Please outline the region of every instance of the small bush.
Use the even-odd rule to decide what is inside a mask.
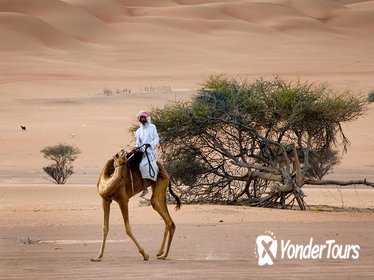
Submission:
[[[46,167],[43,167],[43,170],[53,179],[55,183],[60,184],[65,184],[66,180],[74,173],[72,163],[77,157],[77,155],[81,153],[79,149],[71,145],[64,144],[60,143],[60,144],[53,146],[48,146],[41,150],[41,153],[43,153],[45,158],[52,160],[54,163]]]
[[[374,89],[372,90],[368,93],[368,98],[367,99],[369,103],[370,103],[374,102]]]

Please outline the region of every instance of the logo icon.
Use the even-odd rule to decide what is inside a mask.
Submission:
[[[269,231],[268,231],[263,235],[259,235],[256,240],[257,250],[258,264],[259,266],[268,265],[273,265],[275,258],[276,260],[277,253],[278,243],[275,236],[274,236],[273,232]]]

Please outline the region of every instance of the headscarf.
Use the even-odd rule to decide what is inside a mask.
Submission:
[[[146,117],[147,120],[150,124],[150,113],[146,111],[143,110],[141,111],[137,114],[137,118],[139,121],[141,117]]]

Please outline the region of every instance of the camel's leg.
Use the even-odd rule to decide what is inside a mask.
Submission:
[[[91,261],[101,261],[102,257],[103,257],[106,241],[109,230],[109,222],[110,210],[111,200],[107,200],[103,198],[102,201],[103,210],[104,214],[103,236],[102,244],[98,255],[96,258],[92,258]]]
[[[163,239],[159,250],[157,254],[157,257],[159,257],[163,255],[164,253],[165,244],[168,236],[169,230],[169,228],[167,224],[165,222],[165,227]],[[166,196],[165,199],[166,201]]]
[[[128,199],[123,198],[123,199],[118,202],[121,210],[124,221],[126,233],[133,241],[137,247],[139,252],[141,253],[145,261],[149,260],[149,256],[145,251],[140,245],[133,234],[129,223],[128,206]]]
[[[160,259],[165,259],[168,255],[173,237],[176,227],[169,213],[167,208],[166,197],[166,188],[162,188],[158,185],[155,186],[151,201],[153,207],[160,215],[163,219],[165,223],[165,229],[163,239],[157,257]],[[168,238],[167,248],[166,246],[166,252],[164,252],[165,243]]]

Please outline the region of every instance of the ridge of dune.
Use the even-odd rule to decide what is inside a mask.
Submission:
[[[334,12],[338,10],[343,10],[348,8],[344,4],[335,0],[290,0],[289,4],[292,8],[296,9],[301,12],[308,16],[321,21],[324,22],[329,19]]]
[[[346,5],[349,8],[360,10],[374,10],[374,1],[372,0],[368,0],[370,1],[359,1],[359,2]]]
[[[160,23],[168,21],[171,26],[182,28],[184,26],[183,30],[191,29],[183,23],[187,20],[192,20],[190,25],[194,25],[199,22],[201,28],[194,28],[198,32],[206,32],[206,30],[219,30],[223,31],[233,30],[250,33],[262,33],[275,35],[269,29],[278,32],[287,32],[295,30],[308,31],[314,31],[322,33],[337,33],[338,31],[317,19],[311,17],[295,8],[280,3],[260,2],[217,2],[199,1],[205,4],[193,5],[183,5],[164,8],[150,8],[138,7],[134,8],[132,14],[135,18],[143,20],[153,18],[156,25]],[[171,23],[174,19],[175,24]]]
[[[335,30],[316,19],[301,11],[291,6],[285,5],[281,3],[265,2],[253,2],[249,3],[248,2],[228,5],[223,8],[224,12],[236,19],[252,22],[262,26],[265,26],[273,29],[279,32],[287,32],[296,30],[300,30],[304,33],[308,31],[316,31],[322,33],[329,32],[327,33],[336,32]]]
[[[241,20],[249,21],[254,22],[261,24],[265,24],[270,21],[275,21],[280,18],[291,17],[297,16],[302,17],[303,15],[302,13],[288,6],[277,3],[272,3],[264,2],[266,3],[258,2],[237,2],[239,3],[225,4],[222,9],[228,14],[234,18]]]
[[[114,0],[109,0],[105,1],[105,5],[104,6],[103,1],[99,0],[64,0],[72,5],[77,6],[105,22],[108,23],[116,22],[124,20],[125,17],[131,16],[131,9],[126,5],[121,5],[118,1]]]
[[[174,1],[180,5],[196,5],[213,4],[219,3],[232,2],[238,2],[234,0],[176,0]]]
[[[358,3],[347,5],[345,10],[340,10],[336,11],[333,15],[327,22],[328,25],[333,27],[337,29],[343,30],[347,33],[355,36],[364,35],[368,35],[372,36],[374,28],[374,1],[370,1],[366,2]]]
[[[180,5],[157,7],[148,6],[141,3],[137,6],[132,6],[128,13],[131,17],[143,19],[147,17],[157,18],[161,21],[165,18],[177,21],[188,19],[197,19],[201,21],[205,19],[206,23],[201,28],[203,31],[205,26],[212,26],[214,21],[226,21],[228,27],[233,22],[244,24],[246,22],[252,24],[247,31],[251,32],[253,29],[253,23],[263,30],[273,29],[280,32],[284,32],[294,30],[312,31],[334,33],[344,33],[345,24],[342,29],[338,24],[325,24],[325,21],[329,21],[333,16],[341,11],[350,13],[344,16],[349,16],[353,12],[342,3],[332,0],[320,1],[304,0],[300,2],[283,0],[275,1],[217,1],[201,0],[199,1],[174,1]],[[219,25],[224,30],[224,26]]]
[[[175,5],[177,4],[177,1],[175,0],[131,0],[116,0],[119,4],[127,6],[150,7],[163,7]],[[72,0],[68,0],[70,1]]]
[[[107,31],[108,27],[106,23],[88,12],[74,5],[58,0],[2,0],[0,3],[0,15],[4,13],[15,13],[27,15],[29,17],[34,17],[35,19],[43,21],[59,31],[59,34],[64,33],[67,35],[63,37],[69,36],[81,41],[91,42],[95,42],[96,38]],[[44,36],[49,36],[52,34],[48,33]],[[26,21],[23,25],[27,25]]]
[[[169,29],[178,29],[180,33],[185,32],[196,35],[203,34],[210,36],[214,36],[216,33],[221,34],[226,34],[234,31],[239,32],[243,32],[257,34],[268,34],[272,32],[267,26],[257,24],[253,22],[240,20],[225,12],[221,5],[211,4],[209,5],[185,5],[173,6],[161,9],[157,8],[149,8],[145,9],[141,7],[137,7],[132,10],[133,17],[139,22],[146,23],[153,26],[158,26]]]
[[[176,18],[202,19],[213,20],[223,20],[221,19],[231,20],[232,17],[223,12],[218,5],[177,5],[179,6],[174,6],[161,9],[159,8],[147,8],[147,9],[139,7],[133,10],[133,16],[162,16]]]
[[[66,49],[82,47],[82,43],[72,37],[57,29],[40,19],[28,15],[16,13],[6,13],[2,12],[0,15],[0,38],[7,38],[0,41],[0,49],[5,50],[41,50],[45,48]]]
[[[0,49],[29,50],[50,48],[55,49],[72,49],[80,47],[95,48],[94,44],[99,44],[103,47],[122,48],[123,42],[136,48],[136,41],[145,41],[148,35],[155,40],[161,40],[169,36],[168,32],[174,30],[175,40],[184,40],[186,34],[192,38],[203,35],[207,36],[206,39],[224,34],[232,39],[241,39],[240,33],[245,33],[249,35],[266,37],[270,40],[274,40],[274,36],[281,35],[292,36],[301,40],[318,41],[331,35],[337,38],[348,36],[366,36],[372,33],[374,26],[374,1],[316,0],[256,0],[251,1],[229,0],[112,0],[105,1],[90,0],[0,0],[0,16],[8,22],[0,27]],[[9,13],[25,15],[23,18],[19,16],[10,16]],[[24,44],[19,46],[20,39]],[[40,27],[40,31],[35,30]]]

